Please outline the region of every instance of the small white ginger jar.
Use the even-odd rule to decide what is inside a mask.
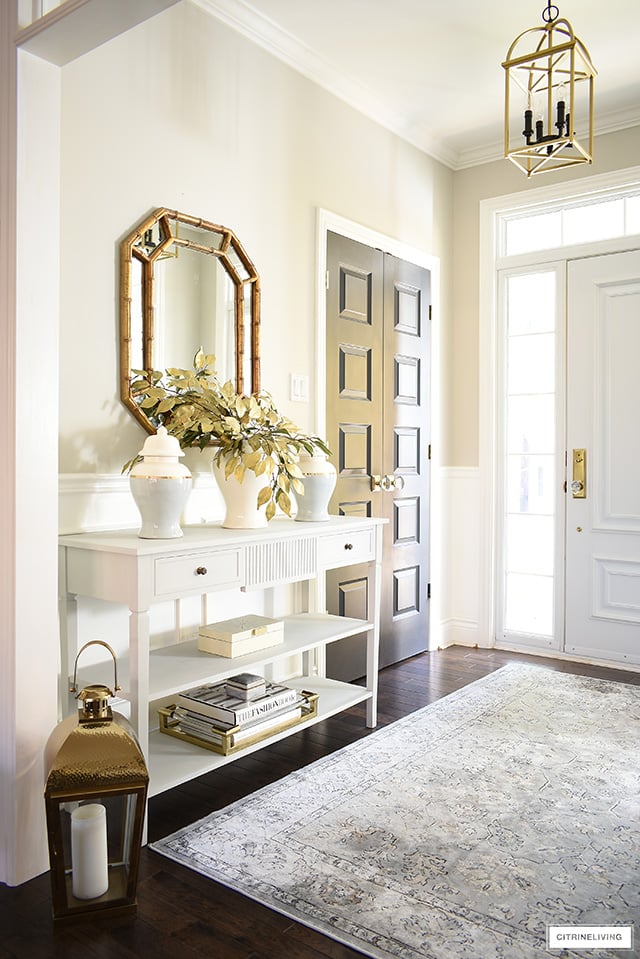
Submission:
[[[294,493],[297,507],[296,521],[307,522],[323,522],[329,520],[328,505],[336,485],[336,470],[334,466],[322,452],[311,455],[304,453],[299,456],[298,465],[303,475],[300,480],[304,487],[304,495]]]
[[[177,438],[169,435],[165,427],[160,426],[156,434],[148,437],[140,453],[143,459],[132,468],[130,475],[130,488],[142,519],[142,526],[138,537],[148,539],[170,539],[184,536],[180,524],[180,518],[192,487],[192,478],[189,469],[179,462],[179,457],[184,456]]]

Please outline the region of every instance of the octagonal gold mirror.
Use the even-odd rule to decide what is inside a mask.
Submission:
[[[259,329],[260,325],[260,284],[258,272],[232,229],[162,207],[141,222],[121,243],[120,266],[120,393],[122,401],[149,433],[155,432],[154,426],[136,402],[130,387],[133,370],[163,370],[168,367],[191,368],[196,350],[215,355],[217,372],[222,382],[232,380],[237,392],[253,393],[260,389]]]

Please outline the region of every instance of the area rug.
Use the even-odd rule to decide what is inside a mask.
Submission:
[[[550,955],[546,948],[546,925],[623,925],[640,924],[640,687],[516,664],[508,666],[152,845],[156,851],[376,959],[533,959]],[[565,950],[551,955],[622,959],[639,953],[633,950]]]

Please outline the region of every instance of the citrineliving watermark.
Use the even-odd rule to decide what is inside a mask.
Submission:
[[[563,925],[547,925],[547,946],[548,950],[578,949],[583,951],[606,948],[610,949],[631,950],[633,946],[633,938],[634,926],[630,925],[581,925],[577,926]]]

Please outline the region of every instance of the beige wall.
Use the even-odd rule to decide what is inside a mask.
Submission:
[[[321,207],[442,259],[442,323],[448,329],[448,269],[451,260],[453,173],[394,136],[193,5],[182,3],[62,68],[62,236],[60,466],[61,473],[115,473],[140,447],[145,434],[119,401],[117,387],[117,243],[149,210],[162,205],[233,227],[261,274],[263,297],[262,340],[263,385],[302,427],[314,425],[313,402],[289,404],[289,372],[308,374],[314,397],[315,356],[316,210]]]
[[[582,177],[605,173],[637,165],[640,154],[640,126],[627,130],[594,138],[594,164],[574,167],[565,172],[540,175],[530,180],[512,164],[503,160],[457,172],[454,176],[454,206],[453,271],[451,354],[454,359],[449,370],[451,444],[446,450],[445,463],[454,466],[478,466],[478,347],[479,307],[479,223],[480,201],[564,182],[570,183]]]

